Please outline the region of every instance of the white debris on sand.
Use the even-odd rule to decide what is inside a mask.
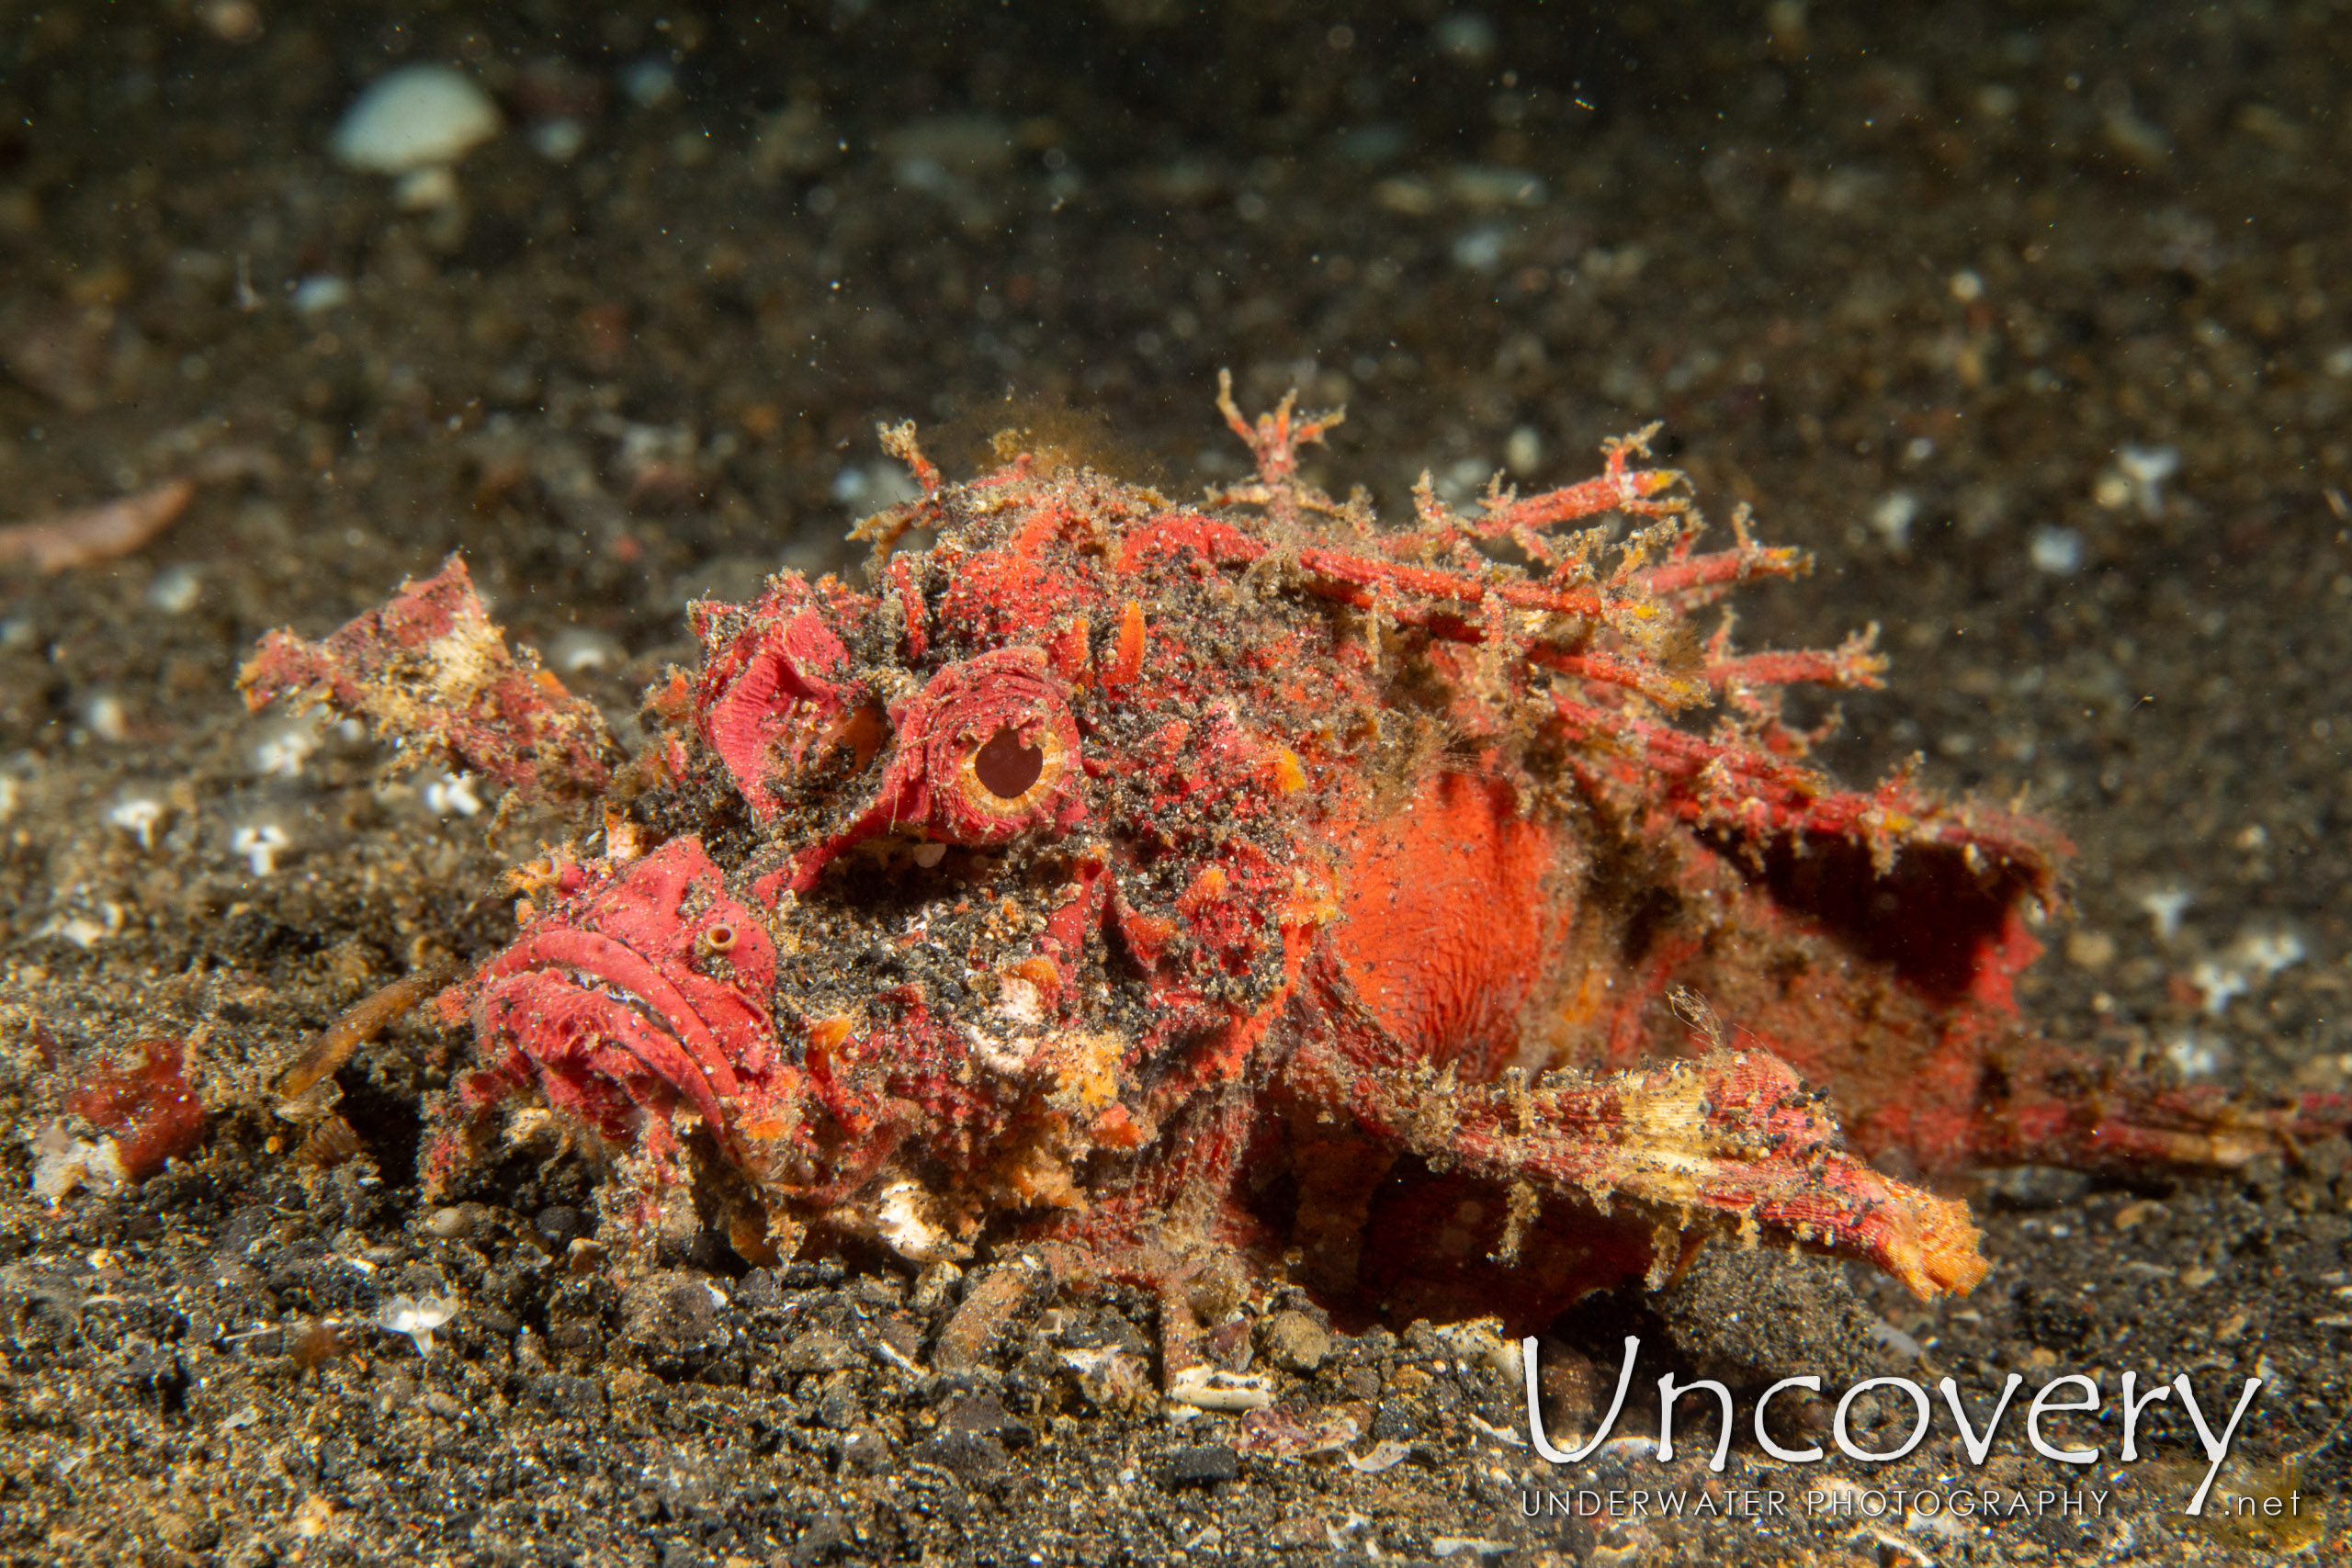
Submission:
[[[383,1303],[375,1319],[377,1325],[387,1332],[407,1336],[415,1345],[421,1357],[430,1354],[434,1347],[434,1334],[457,1317],[458,1304],[455,1295],[417,1298],[400,1293]]]
[[[2117,468],[2130,488],[2130,495],[2143,514],[2152,518],[2162,515],[2165,508],[2163,483],[2180,470],[2180,453],[2173,446],[2145,446],[2124,445],[2116,452]]]
[[[32,1194],[54,1208],[77,1189],[85,1186],[107,1191],[121,1186],[128,1179],[111,1136],[94,1144],[73,1136],[62,1121],[51,1121],[34,1145],[35,1160],[30,1184]]]
[[[142,850],[153,848],[153,829],[164,814],[165,807],[162,801],[151,795],[130,795],[123,798],[106,813],[106,820],[111,825],[135,837]]]
[[[2061,576],[2072,575],[2080,570],[2084,557],[2083,537],[2077,530],[2045,526],[2034,530],[2029,540],[2029,558],[2037,569],[2048,574]]]
[[[398,69],[371,83],[346,112],[335,130],[332,149],[336,159],[350,167],[395,175],[452,164],[501,130],[502,118],[493,100],[471,78],[449,67],[422,63]]]
[[[300,779],[310,757],[321,747],[321,724],[314,714],[286,717],[263,727],[257,734],[250,755],[254,772],[263,778]]]
[[[422,797],[427,808],[438,817],[447,818],[453,815],[469,818],[478,815],[483,808],[483,803],[475,789],[473,776],[469,772],[453,775],[444,772],[424,785]]]
[[[2224,1015],[2232,999],[2267,986],[2280,972],[2303,961],[2309,953],[2301,937],[2291,930],[2245,931],[2221,958],[2200,960],[2192,970],[2188,981],[2202,996],[2207,1015],[2217,1018]]]
[[[2170,886],[2145,893],[2138,900],[2140,908],[2151,917],[2156,940],[2168,942],[2179,932],[2183,914],[2194,900],[2191,894],[2177,886]]]
[[[1237,1413],[1269,1408],[1273,1403],[1273,1381],[1264,1374],[1237,1373],[1206,1365],[1195,1365],[1180,1371],[1169,1382],[1165,1397],[1168,1405],[1189,1407],[1195,1410]]]
[[[335,275],[321,274],[305,277],[294,289],[289,298],[289,303],[296,312],[306,317],[314,316],[340,308],[350,301],[352,291],[350,283]]]
[[[291,845],[291,836],[277,823],[265,820],[238,826],[232,832],[230,846],[231,855],[243,857],[247,861],[250,874],[258,878],[275,875],[279,854]]]
[[[2214,1077],[2232,1061],[2233,1054],[2226,1040],[2185,1027],[2170,1032],[2165,1039],[2164,1053],[2166,1060],[2182,1078],[2192,1081]]]

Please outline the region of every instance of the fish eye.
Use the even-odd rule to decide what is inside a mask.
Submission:
[[[972,757],[973,777],[990,794],[1006,802],[1021,800],[1037,782],[1045,770],[1045,754],[1040,749],[1025,744],[1013,728],[1000,728]]]
[[[996,650],[943,668],[918,692],[890,708],[895,747],[881,786],[886,796],[868,811],[876,824],[920,826],[922,835],[937,841],[976,847],[999,844],[1031,831],[1063,832],[1086,816],[1082,739],[1065,687],[1053,676],[1043,651],[1026,647]]]

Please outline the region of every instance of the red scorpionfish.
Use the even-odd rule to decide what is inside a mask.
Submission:
[[[1866,1259],[1924,1295],[1972,1287],[1984,1270],[1965,1206],[1881,1174],[1873,1157],[1929,1174],[1987,1160],[2229,1164],[2280,1128],[2186,1095],[2095,1077],[2018,1021],[2010,989],[2055,893],[2049,831],[1890,779],[1866,794],[1835,788],[1780,711],[1782,687],[1874,685],[1883,667],[1865,635],[1833,651],[1740,653],[1693,621],[1741,583],[1804,570],[1799,553],[1756,544],[1742,515],[1728,547],[1706,551],[1679,474],[1638,467],[1642,438],[1612,443],[1599,478],[1523,499],[1496,487],[1467,518],[1419,488],[1414,525],[1391,531],[1301,479],[1298,453],[1339,417],[1242,416],[1219,397],[1258,473],[1198,506],[1025,453],[968,483],[946,484],[904,428],[884,432],[922,493],[860,527],[877,547],[867,587],[782,572],[752,604],[691,607],[705,660],[650,694],[651,744],[623,763],[591,708],[498,638],[458,562],[321,644],[277,634],[245,674],[253,700],[308,692],[497,781],[603,808],[602,832],[536,869],[518,940],[443,998],[476,1032],[481,1063],[448,1098],[433,1173],[461,1168],[504,1102],[535,1101],[608,1150],[641,1215],[684,1212],[761,1261],[861,1237],[921,1263],[1036,1242],[1080,1275],[1154,1284],[1179,1315],[1182,1282],[1218,1258],[1302,1283],[1328,1302],[1538,1325],[1588,1290],[1667,1278],[1709,1235]]]

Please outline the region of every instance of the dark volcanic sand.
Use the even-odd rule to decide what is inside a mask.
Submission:
[[[1094,1407],[1065,1371],[1065,1354],[1151,1328],[1137,1303],[1030,1314],[982,1372],[922,1370],[949,1299],[833,1264],[745,1275],[709,1254],[571,1273],[594,1174],[577,1158],[489,1169],[437,1219],[414,1189],[420,1104],[464,1043],[419,1016],[342,1073],[360,1156],[324,1171],[295,1156],[263,1091],[305,1041],[353,1000],[438,955],[481,956],[512,929],[495,878],[540,825],[488,843],[333,732],[288,760],[287,725],[246,716],[231,689],[263,629],[318,633],[461,547],[515,635],[621,716],[669,659],[687,597],[842,559],[847,523],[887,498],[875,421],[916,418],[959,472],[979,436],[1094,415],[1097,463],[1189,491],[1238,470],[1209,404],[1217,367],[1244,401],[1347,402],[1325,481],[1370,483],[1392,515],[1423,468],[1474,489],[1507,460],[1528,484],[1583,477],[1603,435],[1663,421],[1667,453],[1717,515],[1755,504],[1761,531],[1818,553],[1813,579],[1749,594],[1750,645],[1825,643],[1877,620],[1896,662],[1890,690],[1848,704],[1840,770],[1867,778],[1916,749],[1936,784],[2005,798],[2028,788],[2080,850],[2030,1003],[2052,1034],[2256,1090],[2340,1090],[2351,879],[2341,682],[2352,663],[2352,18],[2338,6],[1995,7],[1907,12],[1894,22],[1783,5],[1614,7],[1605,18],[1321,7],[0,6],[0,518],[29,518],[195,474],[186,516],[121,560],[45,577],[0,566],[0,1547],[11,1562],[1315,1561],[1330,1556],[1901,1563],[2268,1559],[2179,1512],[2204,1469],[2177,1415],[2157,1420],[2159,1460],[2072,1472],[2027,1452],[2015,1414],[1984,1470],[1956,1461],[1947,1424],[1908,1461],[1769,1472],[1744,1431],[1728,1479],[1803,1492],[1835,1479],[2110,1492],[2100,1517],[1707,1523],[1521,1517],[1525,1485],[1570,1485],[1510,1438],[1515,1390],[1424,1325],[1339,1341],[1284,1396],[1361,1420],[1351,1452],[1279,1463],[1221,1448],[1233,1419]],[[1559,1326],[1607,1382],[1624,1333],[1660,1365],[1776,1376],[2193,1373],[2208,1403],[2269,1378],[2222,1484],[2301,1500],[2271,1539],[2320,1560],[2346,1550],[2341,1451],[2324,1443],[2346,1400],[2346,1150],[2127,1190],[2046,1170],[1975,1193],[1995,1264],[1971,1297],[1924,1310],[1877,1280],[1730,1256],[1672,1294],[1582,1307]],[[28,1190],[36,1143],[56,1111],[44,1062],[198,1032],[190,1070],[211,1116],[202,1148],[141,1188],[51,1208]],[[407,213],[326,154],[358,86],[398,62],[461,63],[501,97],[504,134],[458,168],[458,206]],[[429,1357],[374,1324],[386,1300],[452,1292],[459,1299]],[[567,163],[535,151],[533,126],[560,114],[585,141]],[[1637,1454],[1572,1482],[1689,1478]],[[288,840],[257,877],[234,839],[266,823]],[[2160,933],[2151,894],[2183,894],[2177,931]]]

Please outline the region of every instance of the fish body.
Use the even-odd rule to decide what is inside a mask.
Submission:
[[[1873,1156],[1927,1173],[2051,1143],[2185,1136],[2041,1092],[2010,988],[2057,894],[2053,832],[1892,779],[1865,793],[1833,785],[1779,707],[1786,685],[1869,686],[1883,670],[1866,635],[1833,650],[1740,654],[1706,614],[1743,582],[1798,574],[1804,560],[1748,535],[1710,552],[1679,474],[1638,466],[1641,440],[1612,443],[1595,479],[1524,499],[1495,488],[1470,517],[1419,491],[1414,525],[1395,530],[1302,479],[1299,453],[1336,418],[1242,417],[1221,398],[1258,476],[1194,504],[1032,454],[949,484],[903,429],[885,432],[923,494],[863,526],[876,550],[865,585],[780,573],[754,602],[691,607],[704,658],[649,696],[650,743],[611,774],[578,714],[526,712],[535,754],[489,712],[444,705],[432,736],[454,759],[546,757],[552,799],[605,792],[602,832],[532,871],[520,936],[443,999],[476,1033],[480,1061],[449,1099],[432,1173],[460,1172],[503,1106],[534,1100],[605,1148],[648,1213],[685,1204],[760,1261],[859,1237],[925,1264],[1001,1243],[1042,1246],[1069,1270],[1174,1289],[1221,1259],[1302,1283],[1336,1306],[1543,1321],[1586,1291],[1668,1275],[1708,1235],[1801,1246],[1871,1260],[1924,1294],[1969,1288],[1984,1270],[1964,1205],[1881,1174]],[[365,638],[335,656],[288,639],[248,680],[257,700],[309,682],[361,709],[386,664]],[[403,597],[471,599],[458,563]],[[507,670],[486,688],[554,705],[568,699]]]

